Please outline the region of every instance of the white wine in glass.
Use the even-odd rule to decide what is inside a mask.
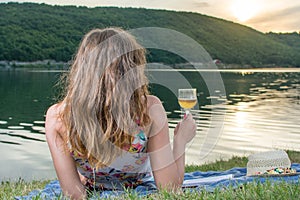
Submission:
[[[197,101],[197,92],[195,88],[190,88],[192,89],[179,89],[178,92],[178,101],[180,106],[185,110],[185,114],[189,114],[191,109],[196,105]]]

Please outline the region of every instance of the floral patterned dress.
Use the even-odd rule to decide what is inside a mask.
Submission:
[[[141,131],[133,137],[132,144],[127,147],[121,156],[117,157],[110,166],[99,169],[92,168],[87,160],[79,155],[74,153],[72,155],[76,163],[77,169],[83,176],[87,178],[87,183],[86,185],[89,190],[122,190],[125,188],[134,188],[144,183],[145,182],[153,180],[149,157],[146,151],[147,149],[147,138],[143,130],[139,130]]]

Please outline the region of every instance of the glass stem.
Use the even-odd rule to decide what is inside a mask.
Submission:
[[[188,109],[185,110],[185,115],[186,115],[190,114],[190,110]]]

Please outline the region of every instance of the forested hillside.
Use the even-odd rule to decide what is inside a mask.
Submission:
[[[291,33],[273,33],[271,32],[267,34],[269,37],[280,42],[288,45],[295,48],[299,51],[300,51],[300,31],[299,33],[295,32]]]
[[[220,19],[194,13],[144,9],[128,8],[101,7],[93,8],[70,6],[52,6],[44,4],[24,3],[0,3],[0,60],[5,60],[32,61],[50,59],[58,61],[69,61],[72,57],[84,33],[93,28],[102,28],[112,26],[127,29],[151,26],[169,28],[184,33],[197,41],[209,52],[213,59],[218,59],[227,64],[248,64],[258,67],[265,65],[296,66],[300,67],[300,52],[299,50],[300,38],[299,34],[295,33],[290,35],[269,33],[271,34],[264,34],[248,27]],[[183,60],[166,52],[149,50],[148,59],[153,62],[177,63]]]

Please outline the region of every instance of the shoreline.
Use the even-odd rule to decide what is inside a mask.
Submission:
[[[259,73],[268,72],[300,72],[300,67],[276,67],[274,68],[214,68],[216,69],[208,68],[198,69],[192,68],[194,69],[186,68],[146,68],[146,71],[162,72],[167,71],[188,72],[225,72],[223,73],[229,72],[233,72],[245,74],[252,73],[256,73],[261,72]],[[64,68],[53,68],[25,67],[8,67],[10,68],[0,66],[0,71],[26,71],[39,73],[46,72],[58,72],[56,73],[63,72],[68,72],[68,69]]]
[[[234,64],[216,63],[214,60],[209,63],[177,63],[172,64],[156,63],[147,63],[148,66],[145,68],[152,70],[168,70],[172,69],[177,70],[220,70],[224,71],[229,70],[261,70],[276,69],[280,70],[287,69],[300,69],[300,66],[296,66],[284,65],[280,66],[272,64],[266,64],[258,66],[254,66],[246,64]],[[28,61],[12,61],[0,60],[0,69],[18,69],[22,68],[27,69],[37,69],[60,70],[67,70],[71,63],[67,62],[51,60],[39,60],[30,62]]]

